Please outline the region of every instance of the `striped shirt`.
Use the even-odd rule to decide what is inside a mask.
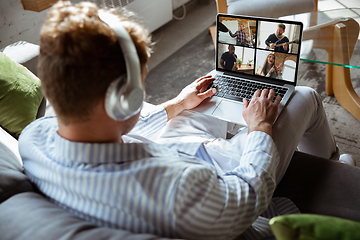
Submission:
[[[158,106],[154,111],[141,115],[138,123],[130,133],[123,137],[124,144],[108,143],[104,144],[72,142],[60,137],[57,133],[58,126],[56,117],[40,118],[26,127],[19,140],[19,148],[26,174],[52,202],[86,220],[101,226],[128,230],[135,233],[150,233],[165,237],[171,237],[191,239],[231,239],[242,233],[249,238],[258,238],[271,235],[267,221],[273,216],[281,214],[276,204],[285,206],[288,202],[270,201],[275,187],[275,170],[278,164],[279,158],[275,145],[271,137],[262,132],[253,132],[249,134],[248,141],[238,167],[221,175],[217,174],[211,158],[202,143],[158,144],[148,139],[166,125],[167,119],[166,111]]]

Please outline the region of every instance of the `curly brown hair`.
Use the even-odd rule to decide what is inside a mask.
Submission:
[[[107,88],[112,81],[121,75],[127,73],[122,52],[115,33],[108,25],[101,21],[98,15],[99,8],[92,2],[83,2],[73,5],[68,1],[58,1],[49,12],[40,33],[40,51],[38,69],[38,75],[42,82],[42,87],[45,95],[53,106],[56,113],[66,124],[71,121],[84,121],[88,119],[94,108],[104,96]],[[100,11],[107,11],[118,16],[121,23],[129,33],[136,48],[142,69],[148,62],[151,52],[151,39],[148,31],[130,17],[131,13],[120,9],[104,10]]]

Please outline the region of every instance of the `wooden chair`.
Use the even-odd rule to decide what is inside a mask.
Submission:
[[[217,8],[218,13],[225,13],[233,14],[254,16],[276,18],[283,16],[297,14],[306,12],[317,11],[318,0],[274,0],[270,1],[256,0],[216,0]],[[217,27],[213,26],[209,28],[214,44],[216,40],[216,28]]]

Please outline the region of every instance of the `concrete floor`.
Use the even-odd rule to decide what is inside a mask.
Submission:
[[[216,22],[216,15],[217,13],[215,1],[208,1],[211,3],[201,3],[206,1],[200,1],[194,0],[186,4],[186,17],[182,20],[176,20],[174,19],[168,23],[152,33],[154,44],[154,51],[150,59],[148,66],[149,71],[155,67],[182,47],[201,32],[203,31]],[[181,16],[183,12],[181,8],[174,12],[177,16]]]

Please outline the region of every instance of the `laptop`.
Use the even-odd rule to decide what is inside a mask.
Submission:
[[[253,94],[257,89],[262,90],[266,88],[275,90],[276,94],[282,97],[278,112],[278,116],[282,112],[290,98],[296,86],[303,26],[302,22],[257,17],[222,14],[218,14],[216,22],[216,49],[215,54],[216,64],[216,68],[208,74],[216,78],[210,87],[217,88],[217,93],[212,97],[204,101],[192,111],[197,112],[215,117],[244,126],[247,126],[242,114],[243,97],[250,101]]]

